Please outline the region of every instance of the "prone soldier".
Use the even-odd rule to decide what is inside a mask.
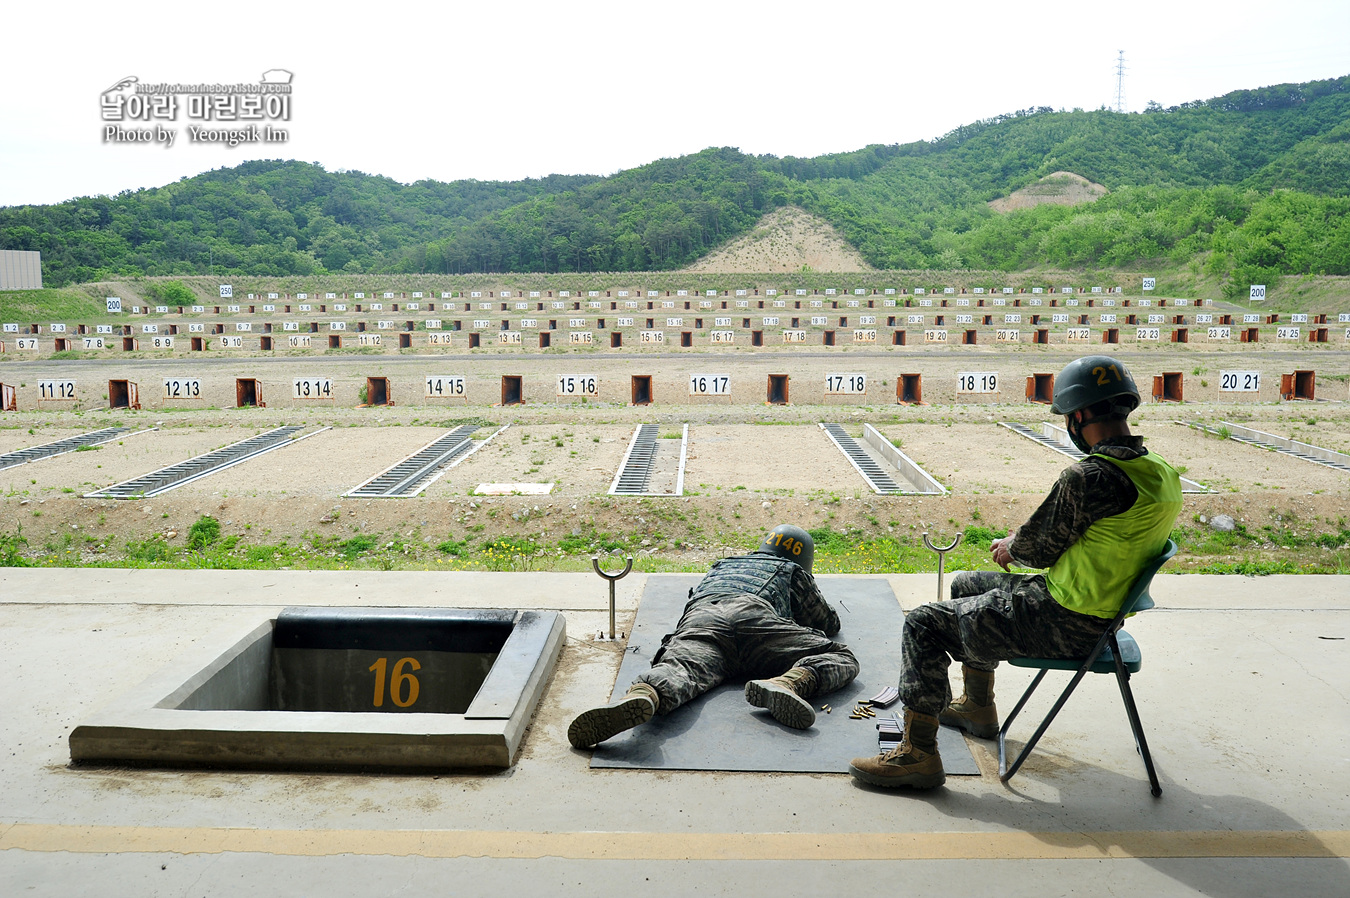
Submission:
[[[776,721],[801,730],[813,726],[816,714],[809,698],[844,687],[856,677],[860,665],[848,647],[829,639],[840,630],[839,617],[823,597],[811,573],[814,551],[813,539],[800,527],[781,525],[772,530],[754,553],[720,559],[689,595],[689,600],[675,631],[665,636],[649,670],[638,676],[625,695],[613,703],[582,712],[569,726],[568,739],[575,748],[591,747],[619,733],[648,722],[657,713],[666,714],[731,678],[749,676],[744,695],[751,706],[767,709]]]

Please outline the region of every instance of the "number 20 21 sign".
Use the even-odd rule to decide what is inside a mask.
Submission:
[[[1220,375],[1220,392],[1245,392],[1260,393],[1260,371],[1247,371],[1221,370]]]

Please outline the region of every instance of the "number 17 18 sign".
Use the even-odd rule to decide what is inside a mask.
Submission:
[[[867,385],[866,375],[861,373],[852,373],[850,374],[830,374],[826,375],[825,393],[833,395],[866,395]]]

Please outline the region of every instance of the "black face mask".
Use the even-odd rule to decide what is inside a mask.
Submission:
[[[1092,446],[1086,442],[1082,434],[1082,424],[1071,414],[1066,417],[1066,429],[1069,435],[1071,441],[1079,450],[1085,454],[1090,454]]]

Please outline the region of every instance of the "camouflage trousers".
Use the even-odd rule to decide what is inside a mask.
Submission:
[[[668,713],[729,679],[741,677],[753,679],[778,676],[795,666],[809,668],[816,676],[814,694],[827,694],[851,682],[860,670],[856,657],[845,645],[834,642],[821,631],[804,627],[777,614],[766,600],[748,594],[706,598],[686,610],[675,631],[665,636],[652,662],[652,669],[635,678],[652,686],[660,697],[658,713]]]
[[[981,670],[993,671],[999,661],[1014,657],[1075,657],[1089,653],[1111,621],[1066,609],[1049,595],[1043,576],[989,572],[962,572],[953,577],[950,601],[925,604],[905,615],[902,633],[902,658],[898,688],[902,702],[913,711],[936,715],[952,701],[947,669],[952,659]]]

